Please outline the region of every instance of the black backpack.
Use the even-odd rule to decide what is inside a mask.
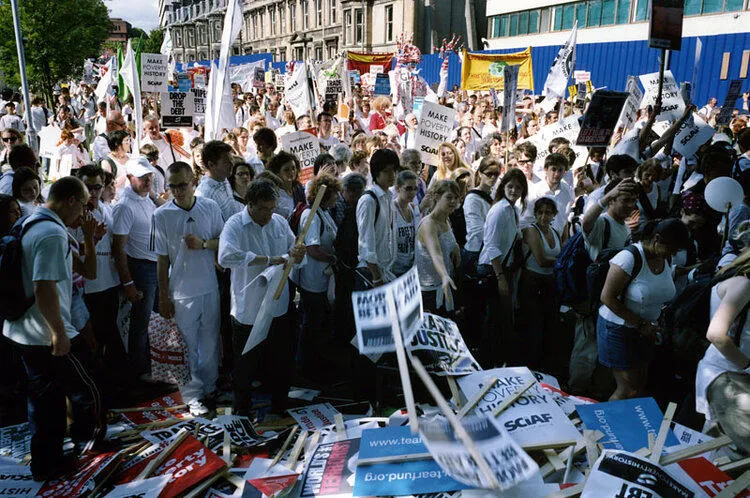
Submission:
[[[624,294],[627,287],[640,272],[643,265],[643,259],[638,248],[633,245],[629,245],[622,248],[604,249],[598,254],[597,259],[588,266],[586,270],[586,278],[587,290],[591,305],[592,310],[599,309],[601,294],[606,281],[610,266],[610,261],[615,255],[624,250],[630,252],[634,258],[634,267],[628,283],[623,290],[622,294]]]
[[[358,263],[358,228],[356,216],[356,207],[347,209],[342,221],[338,228],[336,237],[334,241],[334,247],[338,262],[343,264],[347,269],[354,269]],[[375,194],[370,190],[366,190],[363,195],[370,195],[375,202],[375,213],[374,224],[379,219],[380,207]]]
[[[22,317],[33,304],[35,300],[34,296],[27,297],[23,287],[22,267],[23,259],[22,238],[29,228],[38,222],[45,221],[57,222],[49,216],[40,215],[31,219],[27,216],[17,221],[10,230],[9,234],[0,239],[0,319],[7,321],[15,321]]]

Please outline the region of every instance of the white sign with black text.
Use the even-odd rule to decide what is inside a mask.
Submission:
[[[168,55],[141,53],[141,92],[160,92],[164,93],[168,92]]]
[[[664,79],[662,91],[662,103],[661,112],[657,117],[657,121],[665,120],[670,121],[677,120],[684,113],[685,103],[681,96],[680,87],[670,70],[664,71]],[[645,94],[641,103],[640,107],[643,108],[656,103],[656,95],[658,91],[659,77],[659,73],[655,72],[638,76],[645,90]]]
[[[195,110],[194,99],[193,94],[188,92],[164,92],[161,101],[162,126],[166,128],[173,127],[192,127]]]
[[[447,141],[453,130],[456,111],[447,107],[432,102],[424,101],[421,111],[421,118],[418,125],[415,143],[415,148],[419,151],[423,163],[435,166],[437,166],[439,161],[439,148],[440,144]]]

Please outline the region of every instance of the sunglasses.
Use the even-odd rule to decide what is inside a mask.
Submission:
[[[16,137],[2,137],[2,141],[5,142],[14,142],[18,141],[18,138]]]
[[[86,184],[87,189],[90,191],[96,191],[100,190],[104,188],[104,185],[100,184],[94,184],[92,185]]]

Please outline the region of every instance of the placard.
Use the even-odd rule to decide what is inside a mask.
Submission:
[[[520,66],[514,65],[506,65],[503,69],[504,80],[503,101],[503,107],[501,127],[501,131],[505,133],[515,128],[516,114],[516,94],[518,83],[519,70]]]
[[[206,444],[212,451],[217,451],[222,448],[223,440],[223,427],[211,421],[201,417],[196,417],[165,428],[144,431],[140,434],[144,439],[152,443],[157,444],[172,440],[183,428],[192,434],[196,434],[196,429],[198,437],[205,438]]]
[[[552,398],[563,411],[568,416],[576,412],[577,405],[584,404],[594,404],[598,401],[588,398],[571,395],[553,386],[543,382],[540,383],[541,388],[552,396]]]
[[[351,496],[353,489],[354,474],[356,469],[355,463],[360,444],[360,438],[326,443],[321,443],[316,447],[311,456],[302,480],[300,496],[304,498],[323,496]]]
[[[303,430],[310,431],[319,429],[334,424],[335,415],[339,413],[330,403],[324,403],[320,404],[310,405],[303,407],[286,410]]]
[[[232,415],[222,415],[215,418],[215,422],[221,425],[224,430],[228,433],[232,444],[244,447],[250,447],[265,439],[255,431],[252,423],[248,417]]]
[[[352,293],[351,299],[353,304],[358,348],[361,354],[365,355],[395,351],[392,322],[388,309],[388,294],[392,295],[394,299],[404,344],[409,344],[420,326],[423,312],[421,291],[416,267],[412,267],[409,271],[392,282],[370,290]]]
[[[378,73],[375,80],[375,84],[373,94],[376,95],[389,96],[391,92],[391,88],[390,79],[388,74]]]
[[[422,321],[411,342],[406,345],[407,349],[422,362],[427,371],[438,376],[457,375],[463,375],[479,371],[481,368],[468,349],[456,324],[452,320],[428,313],[424,313]]]
[[[632,399],[607,402],[589,405],[578,405],[577,409],[579,416],[588,430],[600,430],[605,436],[598,443],[609,449],[633,451],[649,446],[648,437],[649,433],[657,436],[663,418],[663,414],[653,398],[636,398]],[[679,443],[670,430],[664,446],[672,446]]]
[[[580,70],[574,70],[574,78],[576,83],[584,83],[591,80],[591,75],[590,71]]]
[[[141,55],[141,92],[167,92],[168,90],[168,55],[143,53]]]
[[[194,111],[194,116],[196,119],[205,117],[205,113],[207,92],[206,88],[192,88],[191,91],[193,99]]]
[[[173,407],[184,404],[179,391],[172,393],[150,401],[141,404],[136,407],[141,408],[153,408],[153,411],[144,411],[126,412],[121,414],[121,418],[134,427],[138,425],[148,424],[165,420],[172,418],[177,418],[178,413],[174,411],[167,412],[162,408]]]
[[[396,496],[453,491],[467,488],[468,486],[448,476],[432,458],[399,463],[378,463],[371,465],[357,464],[353,496]],[[373,458],[420,454],[429,453],[420,434],[411,434],[410,428],[406,426],[391,426],[383,428],[365,430],[362,434],[359,455],[360,460]]]
[[[117,465],[119,458],[116,453],[103,453],[91,457],[80,462],[74,473],[66,474],[63,479],[47,481],[36,495],[40,498],[77,498],[83,496],[91,496],[93,491],[107,478],[113,470],[113,466]]]
[[[715,121],[717,126],[729,124],[733,113],[735,109],[736,102],[739,98],[742,86],[742,80],[737,79],[731,81],[727,94],[721,109]]]
[[[0,496],[6,497],[25,498],[32,498],[36,496],[42,485],[42,482],[37,482],[33,479],[30,467],[21,465],[4,465],[0,467]]]
[[[649,27],[649,47],[667,50],[679,51],[681,47],[684,0],[651,0],[651,15]]]
[[[667,467],[668,470],[675,473],[675,466],[679,467],[709,497],[713,497],[717,495],[733,482],[732,478],[709,461],[703,457],[699,457],[682,460]],[[736,495],[736,498],[745,498],[750,496],[750,490],[745,490]]]
[[[305,185],[306,179],[312,178],[314,161],[320,153],[320,146],[318,137],[304,131],[297,131],[283,135],[280,140],[282,149],[296,156],[299,160],[301,164],[301,172],[299,181]]]
[[[292,72],[287,78],[285,84],[285,97],[296,117],[311,113],[311,106],[306,64],[304,62],[300,63],[296,63]]]
[[[685,106],[685,102],[682,98],[679,85],[675,80],[671,70],[665,70],[662,92],[662,106],[661,111],[656,120],[659,121],[673,121],[678,119],[684,112]],[[655,105],[657,91],[658,93],[659,72],[655,72],[638,76],[645,90],[645,94],[640,106],[642,108]]]
[[[628,98],[630,94],[624,92],[604,91],[598,91],[593,94],[592,99],[585,113],[579,134],[576,141],[576,145],[580,146],[595,147],[604,147],[608,146],[625,102]]]
[[[461,420],[462,425],[475,445],[478,451],[488,464],[501,490],[506,490],[532,477],[538,470],[538,466],[493,418],[482,415],[466,417]],[[479,470],[477,463],[456,434],[452,426],[445,417],[439,415],[421,419],[419,427],[424,443],[437,464],[450,476],[458,481],[470,486],[480,488],[489,488],[493,485]]]
[[[456,111],[453,109],[428,101],[423,101],[420,114],[420,120],[417,129],[417,135],[415,141],[415,148],[419,151],[423,163],[435,166],[439,164],[439,153],[438,149],[441,143],[448,141],[453,129]]]
[[[369,66],[369,73],[375,76],[384,72],[384,66],[382,65],[376,65],[374,64]]]
[[[696,113],[692,113],[683,123],[677,133],[673,142],[673,148],[684,157],[689,157],[695,154],[699,148],[713,137],[715,130]]]
[[[170,476],[169,480],[164,489],[161,496],[177,496],[203,480],[212,476],[226,467],[226,463],[190,434],[186,439],[178,446],[164,463],[155,470],[154,475]]]
[[[166,92],[162,94],[161,110],[162,118],[162,127],[166,128],[173,127],[193,127],[193,117],[195,112],[194,95],[190,92]]]
[[[533,171],[536,176],[541,179],[545,179],[544,166],[546,157],[550,154],[548,144],[554,138],[560,137],[569,140],[571,149],[576,153],[576,159],[571,169],[574,169],[585,165],[588,153],[586,148],[575,145],[576,140],[580,132],[580,124],[578,115],[571,115],[541,128],[536,134],[529,137],[528,141],[534,144],[537,148],[537,157],[533,167]]]
[[[623,126],[625,130],[631,129],[634,125],[636,121],[640,103],[643,99],[643,93],[638,85],[637,78],[633,76],[628,76],[626,84],[625,92],[629,94],[624,105],[618,122],[618,126]]]
[[[113,490],[106,495],[106,498],[158,498],[163,489],[169,481],[169,476],[159,476],[141,480],[137,480],[116,486]]]
[[[253,88],[265,88],[265,69],[262,65],[253,67],[253,77],[252,84]]]
[[[489,416],[496,407],[529,381],[535,381],[534,385],[526,391],[496,418],[519,445],[525,448],[551,443],[570,442],[580,440],[580,434],[567,416],[548,393],[541,389],[532,372],[527,367],[513,367],[488,370],[470,374],[458,380],[459,386],[468,399],[472,399],[484,386],[490,378],[498,378],[493,386],[476,405],[475,413]]]
[[[0,456],[8,458],[20,462],[30,453],[31,437],[31,429],[28,423],[21,424],[0,428]]]
[[[177,81],[178,85],[177,87],[180,92],[189,92],[192,87],[192,81],[187,73],[181,73],[177,75]]]

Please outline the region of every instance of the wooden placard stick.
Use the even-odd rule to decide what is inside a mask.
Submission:
[[[446,379],[448,383],[452,396],[453,401],[455,406],[459,409],[461,409],[461,395],[458,386],[454,377],[452,376],[447,376]]]
[[[298,245],[304,242],[308,230],[312,222],[316,218],[317,211],[324,196],[326,191],[326,186],[322,185],[319,189],[304,226],[299,232],[294,245]],[[274,295],[274,300],[278,300],[280,298],[284,288],[287,284],[287,280],[294,264],[293,258],[290,256],[284,267],[283,275]]]
[[[592,431],[584,430],[583,435],[586,448],[586,453],[589,469],[593,467],[594,464],[599,457],[599,452],[595,440],[593,440],[593,436]]]
[[[574,451],[570,451],[568,458],[566,463],[565,472],[563,476],[562,483],[567,483],[571,472],[572,470],[572,465],[574,457]],[[574,450],[574,446],[570,448]]]
[[[154,472],[171,454],[190,434],[188,430],[181,429],[172,442],[159,454],[152,460],[149,463],[139,475],[134,479],[136,480],[147,479],[153,471]]]
[[[188,494],[184,495],[184,498],[198,498],[199,496],[203,496],[212,484],[222,477],[231,473],[225,468],[219,469],[212,475],[205,479],[199,484],[195,487]]]
[[[543,451],[549,449],[569,447],[573,446],[578,442],[575,440],[562,440],[558,441],[555,441],[539,443],[532,443],[522,444],[521,446],[526,452],[533,451]]]
[[[653,446],[650,445],[651,453],[650,462],[657,464],[662,453],[664,445],[670,429],[672,419],[676,411],[677,405],[674,403],[670,402],[668,406],[661,424],[658,435]]]
[[[728,462],[724,464],[718,465],[719,469],[727,473],[744,470],[746,468],[750,467],[750,457],[748,457],[743,459],[732,462]]]
[[[299,426],[294,426],[287,438],[279,450],[269,466],[271,468],[278,463],[284,453],[291,443],[292,440],[299,429]]]
[[[408,416],[410,428],[412,433],[417,433],[418,429],[417,413],[407,363],[400,323],[395,304],[395,300],[392,292],[386,292],[386,299],[388,304],[398,365]]]
[[[558,471],[566,468],[566,464],[553,449],[544,449],[543,452],[547,460],[553,467],[555,471]]]
[[[518,399],[521,395],[535,384],[537,380],[533,379],[529,379],[512,394],[506,398],[498,405],[494,409],[492,413],[492,417],[497,417],[506,409]]]
[[[309,451],[313,451],[318,444],[321,437],[321,433],[320,429],[319,429],[314,432],[309,441],[308,448]]]
[[[335,427],[337,438],[339,441],[343,440],[347,438],[347,433],[345,424],[343,419],[343,415],[340,413],[336,413],[334,417]]]
[[[731,439],[726,434],[719,437],[681,450],[666,454],[660,457],[659,461],[659,465],[664,466],[708,452],[716,449],[731,443]]]
[[[487,393],[495,384],[499,380],[495,377],[492,377],[487,380],[485,384],[480,391],[465,404],[458,413],[458,417],[462,418],[468,414]]]
[[[362,466],[386,463],[402,463],[423,460],[432,459],[432,455],[429,453],[417,453],[411,454],[390,456],[367,458],[361,458],[357,460],[356,465],[358,466]]]
[[[719,494],[715,495],[715,498],[732,498],[736,496],[741,492],[746,490],[750,485],[750,470],[745,472],[732,483],[721,491]]]
[[[295,444],[290,453],[290,455],[286,465],[288,468],[293,469],[304,447],[305,442],[308,436],[308,432],[302,432],[295,442]]]
[[[479,470],[483,475],[490,488],[499,489],[499,484],[492,470],[485,459],[478,450],[473,441],[461,423],[458,417],[452,410],[429,375],[419,359],[413,356],[409,356],[415,370],[435,400],[438,406],[452,426],[456,434],[474,460]]]
[[[108,411],[111,413],[118,413],[147,412],[151,411],[155,412],[162,411],[170,412],[188,408],[186,404],[181,404],[173,406],[165,407],[143,407],[121,408],[109,409]]]

